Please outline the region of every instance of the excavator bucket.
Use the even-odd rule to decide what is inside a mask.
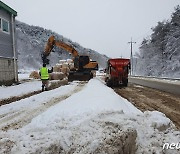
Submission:
[[[68,80],[69,82],[76,81],[89,81],[92,77],[93,79],[93,74],[92,73],[87,71],[88,72],[77,72],[79,71],[75,72],[76,71],[72,72],[74,71],[70,72],[69,71]]]

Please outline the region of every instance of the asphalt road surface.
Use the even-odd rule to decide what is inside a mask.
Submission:
[[[167,92],[180,96],[180,81],[172,81],[168,80],[170,81],[165,80],[146,78],[133,77],[129,77],[129,83],[132,83],[148,87],[156,89]]]

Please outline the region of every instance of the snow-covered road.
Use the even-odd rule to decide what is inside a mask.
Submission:
[[[72,84],[65,86],[63,86],[52,91],[47,91],[30,97],[10,104],[9,105],[5,105],[0,108],[0,129],[3,130],[7,131],[9,129],[17,129],[22,127],[30,122],[31,122],[32,118],[33,118],[46,110],[50,107],[58,103],[67,98],[76,92],[77,92],[81,89],[84,84],[76,83],[72,83]],[[34,83],[30,83],[33,85],[34,85]]]
[[[39,90],[41,90],[41,83],[42,85],[41,81],[34,80],[34,81],[22,83],[22,84],[12,86],[6,87],[1,87],[0,85],[0,100],[6,99],[12,97],[17,96],[21,96],[28,93]]]
[[[81,154],[90,153],[151,153],[156,152],[163,153],[179,153],[179,150],[167,150],[162,148],[164,143],[179,143],[180,139],[180,132],[175,130],[175,128],[171,121],[162,113],[155,111],[153,112],[147,111],[143,113],[132,105],[130,102],[116,94],[112,89],[104,85],[103,82],[98,79],[91,79],[88,83],[74,82],[68,85],[49,91],[0,107],[0,151],[7,153],[83,153]]]

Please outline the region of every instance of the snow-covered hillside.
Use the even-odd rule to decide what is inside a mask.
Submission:
[[[19,21],[16,21],[17,42],[18,60],[18,64],[19,70],[25,70],[38,69],[42,66],[41,53],[43,52],[48,39],[51,35],[55,36],[57,40],[60,40],[66,43],[70,44],[75,47],[79,54],[89,55],[91,59],[95,60],[99,63],[100,67],[105,67],[108,56],[102,55],[97,52],[93,50],[82,47],[82,46],[75,42],[72,42],[71,40],[64,37],[63,36],[51,31],[52,30],[47,30],[41,27],[35,26],[31,26],[27,24],[23,23]],[[54,52],[49,56],[51,66],[55,65],[60,59],[66,59],[71,58],[71,57],[68,52],[65,51],[56,47]]]
[[[135,73],[137,75],[154,76],[165,77],[169,77],[180,78],[180,6],[176,6],[174,13],[172,15],[170,20],[161,22],[158,22],[157,26],[155,26],[152,30],[153,32],[149,38],[143,40],[143,41],[140,47],[140,53],[136,53],[136,59],[133,60]]]

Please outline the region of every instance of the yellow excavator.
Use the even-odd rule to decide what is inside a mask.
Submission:
[[[68,81],[72,81],[76,80],[83,81],[87,81],[94,77],[93,76],[92,70],[98,70],[98,63],[95,61],[91,61],[89,57],[90,56],[84,55],[79,55],[77,51],[74,47],[63,42],[58,40],[55,40],[55,36],[50,36],[47,43],[44,51],[42,55],[43,64],[44,63],[49,64],[49,59],[47,59],[47,58],[51,52],[52,52],[54,47],[56,46],[63,49],[68,52],[74,57],[73,60],[74,64],[74,68],[71,70],[70,71],[68,77]]]

